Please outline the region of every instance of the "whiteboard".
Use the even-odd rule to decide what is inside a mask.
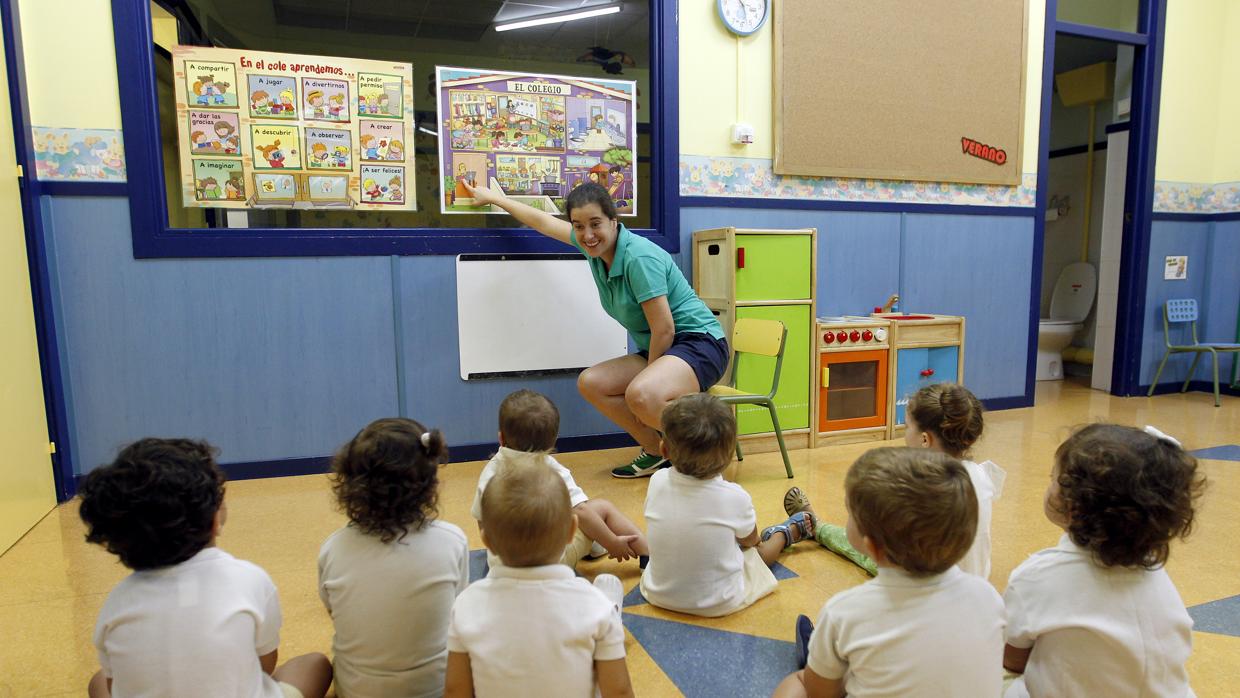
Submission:
[[[603,311],[587,261],[579,254],[459,254],[456,265],[460,373],[462,380],[501,377],[560,370],[581,369],[628,353],[628,332]]]

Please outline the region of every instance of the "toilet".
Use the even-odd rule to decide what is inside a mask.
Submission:
[[[1054,287],[1050,308],[1050,317],[1039,320],[1036,381],[1063,379],[1062,352],[1067,348],[1089,314],[1093,304],[1097,282],[1096,271],[1090,263],[1078,262],[1067,266],[1060,274]]]

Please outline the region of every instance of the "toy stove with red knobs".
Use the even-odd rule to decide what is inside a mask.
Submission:
[[[890,336],[890,322],[884,319],[850,316],[818,318],[816,322],[816,340],[819,356],[817,382],[818,397],[815,421],[818,432],[818,444],[871,441],[887,439],[889,406],[888,399]]]

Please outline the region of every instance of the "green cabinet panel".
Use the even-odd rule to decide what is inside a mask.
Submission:
[[[811,305],[781,305],[740,307],[736,309],[736,319],[751,318],[782,321],[788,330],[779,385],[775,398],[777,412],[783,431],[808,428],[810,419],[810,353],[813,345],[811,339]],[[745,391],[765,394],[769,389],[776,359],[744,354],[740,359],[737,374],[737,388]],[[768,411],[764,406],[737,405],[738,430],[740,434],[768,433],[774,431]]]
[[[813,285],[811,277],[812,235],[748,235],[738,234],[735,239],[737,248],[736,301],[757,301],[810,299]]]

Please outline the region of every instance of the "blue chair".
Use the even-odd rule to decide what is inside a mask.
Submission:
[[[1186,392],[1202,354],[1209,352],[1213,362],[1213,383],[1215,403],[1216,408],[1221,405],[1219,385],[1218,353],[1240,353],[1240,343],[1200,343],[1197,334],[1198,306],[1196,299],[1176,299],[1166,301],[1163,314],[1164,334],[1166,351],[1150,387],[1148,395],[1152,396],[1169,356],[1178,353],[1195,353],[1194,358],[1180,392]],[[1172,345],[1170,334],[1170,323],[1190,323],[1192,341],[1192,345]]]

